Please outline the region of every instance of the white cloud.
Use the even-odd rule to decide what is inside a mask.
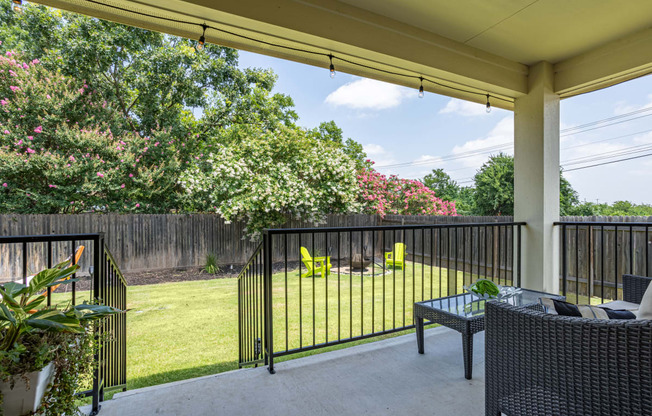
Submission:
[[[382,146],[378,144],[370,143],[363,145],[363,149],[370,159],[375,162],[375,164],[380,166],[384,165],[388,165],[392,164],[397,163],[397,161],[390,152],[389,152]]]
[[[486,117],[486,109],[485,105],[458,99],[452,98],[447,102],[446,106],[439,111],[439,114],[450,114],[459,115],[467,117],[471,117],[485,115]]]
[[[363,145],[363,147],[364,151],[370,156],[382,155],[386,153],[386,150],[380,145],[372,143],[370,143]]]
[[[460,158],[450,162],[461,166],[479,168],[488,158],[490,154],[497,154],[501,152],[508,154],[513,154],[514,127],[513,116],[508,116],[499,121],[486,137],[468,141],[462,145],[453,147],[452,153]]]
[[[644,108],[652,106],[652,93],[647,96],[648,101],[644,105],[640,106],[628,104],[628,103],[624,101],[620,101],[616,103],[614,110],[614,114],[619,115],[628,113]]]
[[[414,92],[404,87],[369,79],[359,79],[342,86],[328,95],[325,100],[325,102],[334,106],[339,106],[346,107],[358,110],[380,110],[392,108],[399,106],[404,99]]]

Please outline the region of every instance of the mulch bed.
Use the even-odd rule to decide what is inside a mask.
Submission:
[[[215,274],[206,273],[202,268],[176,269],[169,269],[149,271],[133,272],[126,272],[124,275],[128,285],[146,285],[175,282],[192,281],[217,279],[228,278],[237,278],[240,269],[234,267],[234,270],[228,269]]]

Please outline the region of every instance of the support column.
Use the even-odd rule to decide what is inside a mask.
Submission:
[[[515,194],[515,221],[523,221],[528,224],[523,228],[522,255],[522,286],[529,289],[545,291],[551,293],[559,293],[559,235],[553,224],[559,217],[560,170],[559,147],[559,96],[554,93],[554,74],[552,65],[547,62],[541,62],[530,67],[528,82],[528,94],[515,100],[514,122],[515,126],[515,174],[514,178]]]

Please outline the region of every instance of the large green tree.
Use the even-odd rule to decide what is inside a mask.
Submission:
[[[296,120],[292,99],[285,95],[271,93],[277,77],[271,70],[238,68],[238,51],[208,43],[201,53],[195,52],[193,41],[27,3],[22,14],[11,13],[11,0],[2,0],[0,18],[0,52],[20,51],[27,62],[37,58],[48,69],[83,82],[100,98],[120,112],[123,129],[146,134],[159,128],[168,128],[173,136],[185,135],[189,132],[207,137],[219,134],[220,130],[235,124],[258,124],[270,129],[278,123],[289,125]]]
[[[350,138],[344,139],[343,132],[334,121],[329,121],[327,122],[323,122],[316,128],[312,130],[312,136],[318,139],[332,142],[339,145],[343,149],[344,153],[356,162],[357,169],[360,170],[371,167],[372,163],[367,157],[362,145]]]
[[[450,176],[442,169],[438,168],[439,169],[433,169],[431,173],[427,174],[422,181],[424,185],[434,191],[437,196],[438,197],[444,200],[453,201],[457,199],[460,191],[460,188],[456,181],[452,180]]]
[[[475,188],[474,194],[476,214],[489,216],[498,215],[514,215],[514,159],[512,155],[500,154],[491,156],[474,176]],[[560,173],[560,215],[568,215],[572,207],[578,203],[578,195],[567,180]]]

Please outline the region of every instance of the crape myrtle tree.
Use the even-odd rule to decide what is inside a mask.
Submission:
[[[301,129],[279,126],[272,131],[249,125],[233,126],[226,132],[224,142],[216,146],[204,159],[196,161],[181,177],[180,183],[186,190],[195,209],[201,211],[213,210],[229,221],[244,221],[247,235],[255,239],[264,228],[281,225],[288,217],[318,223],[325,219],[325,213],[345,213],[359,210],[357,199],[358,188],[355,163],[335,142],[315,138],[311,133]]]
[[[0,205],[1,212],[42,213],[69,213],[83,211],[138,211],[163,212],[179,204],[174,192],[174,182],[165,179],[179,174],[183,161],[190,161],[190,152],[183,143],[175,142],[168,130],[159,129],[146,136],[133,132],[120,130],[121,116],[87,84],[79,84],[47,69],[37,60],[25,61],[21,55],[8,51],[0,59]]]
[[[371,214],[377,214],[383,217],[389,214],[412,215],[457,215],[455,203],[438,198],[435,192],[417,180],[400,178],[395,175],[388,176],[381,174],[372,168],[365,168],[358,173],[359,201],[365,208],[365,212]]]

